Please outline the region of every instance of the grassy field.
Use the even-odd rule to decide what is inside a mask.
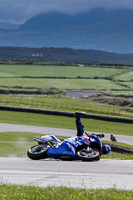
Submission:
[[[52,88],[56,88],[60,90],[68,90],[72,89],[79,90],[85,89],[86,90],[94,89],[98,91],[99,90],[103,89],[104,90],[110,91],[112,89],[126,89],[126,87],[118,85],[118,84],[109,80],[105,80],[101,79],[100,80],[96,79],[61,79],[45,78],[47,79],[39,78],[7,78],[0,78],[0,85],[1,87],[4,86],[12,87],[19,86],[23,87],[40,88],[44,90],[45,89]]]
[[[133,191],[123,190],[118,190],[114,188],[112,189],[96,189],[98,190],[90,189],[77,189],[61,187],[51,187],[43,188],[27,186],[11,185],[6,185],[2,184],[1,186],[0,184],[0,194],[1,200],[5,200],[5,199],[9,200],[13,199],[14,200],[22,199],[29,200],[44,200],[42,199],[51,200],[59,200],[57,199],[64,200],[70,200],[74,199],[79,200],[88,200],[86,199],[93,200],[97,200],[95,199],[102,200],[106,199],[111,200],[132,200],[133,198]]]
[[[84,67],[84,65],[74,66],[61,66],[55,65],[57,66],[37,65],[0,65],[0,77],[6,77],[25,76],[38,76],[36,77],[43,76],[50,76],[59,77],[63,76],[68,77],[75,77],[79,76],[84,77],[89,77],[93,78],[96,76],[103,77],[112,75],[123,71],[125,69],[113,68],[103,68],[90,66],[88,67]]]
[[[11,86],[15,88],[22,87],[24,90],[24,87],[31,87],[31,90],[35,88],[45,90],[45,89],[56,88],[60,90],[84,90],[82,89],[89,90],[91,89],[96,90],[105,90],[106,93],[111,93],[111,89],[120,90],[119,93],[126,89],[127,89],[129,94],[130,94],[132,87],[133,89],[131,79],[133,78],[131,68],[124,66],[119,67],[113,66],[106,66],[102,67],[97,65],[78,65],[76,66],[71,66],[45,65],[0,65],[0,88],[4,89],[4,87],[8,87],[8,90]],[[124,85],[118,80],[131,81],[126,83]],[[40,78],[44,76],[52,77],[46,79]],[[53,77],[64,77],[61,79],[56,79]],[[72,79],[65,79],[68,77]],[[117,82],[113,81],[117,79]],[[90,79],[86,79],[89,77]]]
[[[124,84],[128,86],[129,87],[131,87],[129,88],[133,90],[133,81],[131,82],[124,82]]]
[[[127,96],[133,96],[133,90],[131,89],[130,88],[130,92],[127,88],[127,90],[123,90],[122,92],[122,90],[118,91],[110,91],[110,94],[113,96],[120,96],[118,95],[122,96],[120,95]],[[128,85],[131,85],[131,87],[132,89],[132,86],[133,88],[132,83],[128,82],[123,83],[126,85],[130,84]],[[104,93],[104,94],[108,94],[108,91],[107,91],[105,92]]]
[[[115,79],[117,79],[125,81],[131,81],[129,80],[133,79],[133,71],[128,71],[130,72],[127,72],[123,74],[117,75],[119,76],[115,76]]]

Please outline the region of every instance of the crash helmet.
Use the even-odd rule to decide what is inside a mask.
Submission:
[[[103,155],[108,154],[109,154],[111,150],[111,147],[108,145],[103,145],[102,148],[102,154],[105,154]]]

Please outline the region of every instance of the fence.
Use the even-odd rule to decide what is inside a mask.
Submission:
[[[52,101],[50,101],[46,98],[45,97],[39,98],[33,97],[35,98],[30,98],[14,96],[1,96],[0,99],[0,105],[15,106],[31,108],[48,109],[54,110],[69,111],[73,111],[73,112],[77,110],[82,111],[84,111],[88,113],[100,114],[111,115],[129,117],[133,117],[133,108],[129,108],[123,107],[121,109],[113,106],[111,107],[107,105],[101,106],[103,105],[94,106],[93,104],[93,106],[86,103],[81,104],[81,101],[79,104],[78,100],[76,103],[64,102],[55,101],[55,99]]]

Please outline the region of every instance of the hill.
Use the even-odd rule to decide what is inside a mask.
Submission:
[[[56,61],[63,62],[80,62],[97,63],[101,63],[120,64],[133,64],[133,54],[119,54],[106,52],[102,51],[86,50],[76,50],[68,48],[35,48],[17,47],[0,47],[0,59],[9,60],[25,60],[27,59],[32,60],[45,61],[49,61],[58,62]]]
[[[0,46],[26,47],[37,48],[43,47],[66,48],[78,49],[89,50],[95,50],[120,53],[133,53],[133,12],[129,10],[110,10],[98,9],[94,9],[89,12],[82,13],[75,15],[69,15],[61,13],[55,12],[50,12],[45,14],[41,14],[32,18],[28,20],[23,24],[16,30],[10,27],[14,26],[9,26],[10,28],[4,30],[4,27],[6,27],[6,24],[0,25]]]
[[[69,15],[57,12],[49,12],[45,14],[41,14],[34,17],[26,21],[24,24],[20,25],[19,30],[32,30],[36,31],[45,30],[54,30],[66,28],[70,29],[72,27],[77,29],[81,29],[81,26],[90,27],[94,26],[94,22],[97,25],[101,25],[104,30],[106,30],[106,26],[104,26],[104,24],[108,24],[109,25],[111,30],[113,30],[117,32],[120,27],[124,30],[126,26],[122,26],[126,23],[132,25],[133,23],[133,12],[128,10],[109,10],[107,11],[103,9],[93,9],[93,10],[75,15]],[[100,27],[97,27],[97,31],[98,29]],[[118,26],[119,23],[119,28]]]
[[[97,9],[93,9],[93,10],[75,15],[69,15],[61,13],[55,12],[49,12],[45,14],[41,14],[32,18],[28,20],[17,29],[13,28],[13,25],[9,25],[7,29],[7,24],[0,24],[0,46],[26,47],[37,48],[43,47],[66,48],[78,49],[89,50],[94,50],[128,54],[126,53],[133,53],[133,12],[129,10],[111,10]]]

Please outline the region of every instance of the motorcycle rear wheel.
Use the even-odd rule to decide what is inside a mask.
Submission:
[[[92,149],[88,150],[87,149],[83,149],[79,151],[78,151],[76,155],[78,160],[87,161],[96,161],[100,160],[100,152],[97,150]]]
[[[35,145],[37,146],[33,146],[28,149],[27,154],[28,157],[33,160],[38,160],[47,158],[47,150],[50,148],[46,145]]]

